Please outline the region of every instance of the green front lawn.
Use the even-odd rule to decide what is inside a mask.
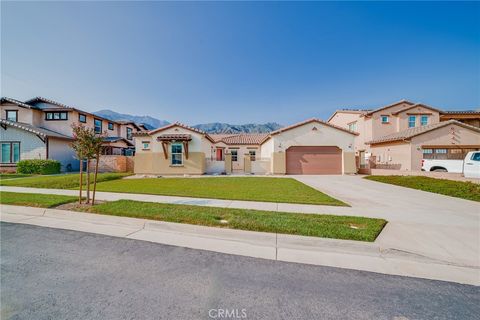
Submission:
[[[0,185],[5,186],[31,187],[38,188],[67,189],[78,188],[79,184],[79,174],[64,174],[60,175],[53,175],[41,176],[41,175],[17,179],[0,180]],[[104,181],[108,181],[122,178],[131,174],[125,173],[99,173],[97,180],[99,182]],[[86,174],[84,174],[83,179],[84,186],[86,184]],[[93,182],[93,174],[91,174],[91,179]]]
[[[9,179],[20,178],[29,177],[33,175],[29,174],[20,174],[12,173],[8,173],[6,174],[0,174],[0,181],[3,180]]]
[[[360,217],[292,213],[238,209],[154,203],[125,200],[117,201],[97,205],[88,209],[89,212],[118,216],[132,217],[180,223],[245,230],[320,237],[365,241],[374,241],[386,223],[386,220]]]
[[[443,179],[438,179],[420,176],[368,176],[364,179],[385,183],[431,192],[464,199],[476,201],[480,201],[480,184],[477,184],[470,182],[455,181]]]
[[[93,206],[83,206],[71,208],[81,211],[108,215],[129,217],[206,226],[265,232],[299,235],[373,242],[387,222],[381,219],[358,217],[278,212],[241,209],[224,208],[144,202],[125,200],[119,200],[112,202],[107,202]],[[0,192],[0,204],[40,207],[53,207],[78,200],[76,197],[42,194]]]
[[[59,206],[59,205],[76,201],[78,197],[58,195],[34,194],[26,193],[0,192],[0,203],[8,205],[16,205],[47,208]]]
[[[204,198],[256,201],[311,204],[323,205],[346,206],[346,204],[304,184],[296,180],[289,178],[255,177],[210,177],[208,178],[159,178],[137,179],[127,179],[104,182],[97,185],[97,190],[114,192],[147,194]]]

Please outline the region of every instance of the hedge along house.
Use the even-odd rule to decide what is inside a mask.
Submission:
[[[355,159],[353,146],[356,133],[327,123],[317,119],[310,119],[267,134],[249,134],[211,135],[207,133],[180,123],[176,123],[148,132],[134,134],[136,151],[134,173],[139,174],[162,175],[206,174],[221,173],[288,174],[344,174],[356,172]]]

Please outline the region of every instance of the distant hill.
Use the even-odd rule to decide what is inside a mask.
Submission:
[[[139,116],[127,114],[122,114],[111,110],[105,109],[106,110],[101,110],[93,113],[99,116],[115,121],[131,121],[144,124],[148,129],[152,129],[161,127],[170,123],[164,120],[160,120],[149,116]]]
[[[207,124],[199,124],[192,127],[202,130],[208,133],[213,133],[217,134],[222,133],[266,133],[277,130],[283,126],[277,123],[251,124],[235,125],[224,123],[209,123]]]
[[[235,125],[224,123],[209,123],[207,124],[202,124],[194,125],[193,127],[212,134],[225,133],[267,133],[278,129],[282,127],[279,123],[252,124]],[[114,121],[132,121],[138,123],[142,123],[146,125],[148,129],[155,129],[169,124],[169,121],[161,120],[148,116],[139,116],[127,114],[122,114],[111,110],[106,109],[92,113]]]

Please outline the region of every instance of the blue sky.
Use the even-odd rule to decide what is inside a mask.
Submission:
[[[71,2],[21,3],[1,2],[1,84],[2,96],[24,99],[39,95],[92,111],[107,108],[122,112],[193,124],[210,122],[249,123],[278,122],[286,125],[311,117],[328,118],[335,109],[345,107],[375,108],[404,98],[446,109],[464,109],[479,108],[480,101],[480,4],[455,2],[398,3],[388,2],[307,2],[303,3],[273,2],[257,3],[215,2],[194,3],[148,2]]]

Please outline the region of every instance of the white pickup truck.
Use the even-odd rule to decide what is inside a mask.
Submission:
[[[470,178],[480,178],[480,151],[472,151],[468,152],[464,160],[448,160],[426,159],[422,159],[422,171],[448,172],[457,173],[463,173],[465,177]]]

